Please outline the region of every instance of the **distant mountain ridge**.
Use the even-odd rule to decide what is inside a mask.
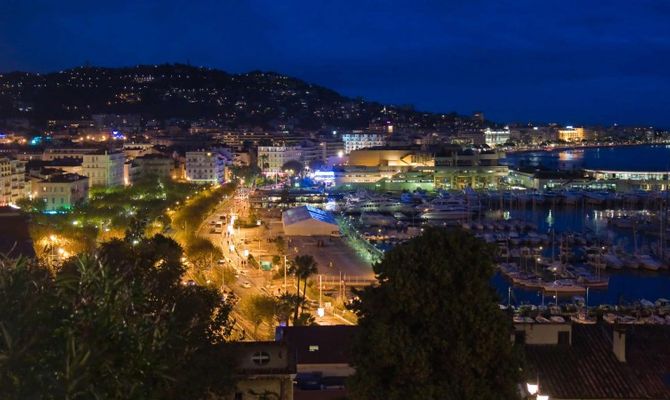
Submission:
[[[47,74],[16,72],[0,74],[0,118],[27,118],[43,124],[48,120],[87,119],[93,114],[141,114],[148,118],[164,119],[209,120],[232,126],[256,126],[267,127],[279,123],[307,129],[330,127],[354,128],[386,123],[419,129],[452,130],[456,127],[476,124],[473,119],[453,113],[445,114],[418,112],[412,108],[388,105],[346,97],[330,89],[276,73],[256,71],[240,74],[230,74],[221,70],[178,64],[164,64],[114,68],[94,67],[80,67]]]

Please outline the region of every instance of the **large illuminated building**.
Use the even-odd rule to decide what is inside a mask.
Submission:
[[[25,166],[24,162],[7,157],[0,157],[0,206],[5,206],[11,204],[15,204],[20,199],[27,197],[30,189],[26,183],[25,170]]]
[[[124,169],[125,157],[123,152],[112,150],[99,150],[85,155],[83,155],[82,170],[82,174],[88,177],[90,186],[109,187],[124,185]]]
[[[298,145],[279,145],[275,146],[258,146],[258,166],[265,174],[272,175],[283,173],[283,166],[290,161],[296,161],[300,162],[302,158],[302,148]]]
[[[383,133],[355,131],[351,133],[346,133],[342,135],[342,140],[344,143],[344,150],[345,154],[349,154],[352,151],[365,148],[378,147],[386,145],[387,139],[387,135]]]
[[[462,149],[459,145],[442,148],[435,156],[434,179],[434,187],[447,189],[460,190],[467,188],[480,189],[499,189],[504,179],[508,174],[508,167],[497,164],[502,154],[492,151],[479,151],[468,149]]]
[[[376,148],[368,148],[355,150],[349,153],[348,164],[354,166],[361,166],[372,167],[385,166],[403,168],[426,167],[430,167],[434,166],[434,158],[430,153],[416,149],[405,147],[378,147]]]
[[[88,198],[89,184],[89,179],[83,175],[68,173],[59,173],[48,177],[42,180],[33,182],[33,198],[44,201],[45,209],[50,211],[65,210],[69,210],[78,204],[85,202]]]
[[[494,147],[503,145],[510,141],[511,137],[511,133],[509,127],[505,127],[502,129],[495,129],[487,128],[483,131],[485,144],[491,147]]]
[[[223,183],[225,176],[225,159],[219,153],[211,151],[191,151],[186,153],[186,161],[185,165],[186,179],[191,182],[205,184],[218,184]]]
[[[609,183],[616,187],[616,191],[650,190],[659,191],[670,190],[670,174],[666,171],[628,171],[606,170],[584,169],[585,175],[598,182]]]
[[[586,138],[585,131],[583,127],[566,126],[566,127],[558,130],[558,140],[569,142],[580,142]]]

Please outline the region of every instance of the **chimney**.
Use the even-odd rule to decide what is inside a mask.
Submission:
[[[613,332],[612,344],[613,348],[613,352],[619,362],[626,362],[626,334],[625,330],[621,329],[614,329]]]

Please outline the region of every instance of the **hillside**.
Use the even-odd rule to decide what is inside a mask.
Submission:
[[[27,118],[39,124],[45,124],[47,120],[86,119],[93,114],[141,114],[146,118],[166,119],[175,118],[191,121],[204,119],[230,126],[258,126],[265,127],[278,123],[287,123],[301,128],[316,129],[323,127],[355,128],[388,121],[398,126],[448,131],[458,126],[474,124],[471,119],[453,114],[416,113],[411,107],[397,107],[345,97],[332,90],[279,74],[258,71],[242,74],[230,74],[219,70],[180,65],[162,65],[119,68],[82,67],[48,74],[14,72],[0,75],[0,118]]]

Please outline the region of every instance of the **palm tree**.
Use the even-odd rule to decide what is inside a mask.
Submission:
[[[268,160],[268,156],[267,154],[263,154],[260,156],[261,160],[261,165],[260,165],[262,172],[265,172],[269,167]]]
[[[292,263],[290,272],[297,278],[297,295],[302,297],[302,301],[303,305],[306,298],[306,287],[308,278],[318,272],[317,264],[312,255],[297,255]],[[297,306],[294,312],[294,321],[298,319],[299,310]],[[301,280],[303,283],[302,296],[300,293],[300,284]]]

